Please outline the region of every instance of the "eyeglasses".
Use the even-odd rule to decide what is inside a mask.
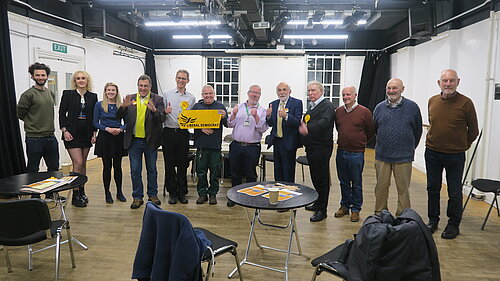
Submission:
[[[259,94],[260,96],[261,92],[253,91],[250,90],[250,91],[247,92],[250,93]]]

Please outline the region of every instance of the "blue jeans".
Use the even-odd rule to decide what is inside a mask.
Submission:
[[[41,159],[43,158],[46,164],[49,171],[57,171],[59,168],[59,155],[58,144],[57,140],[54,135],[49,137],[26,137],[25,141],[26,143],[26,149],[28,161],[26,172],[38,172]]]
[[[156,165],[157,159],[157,149],[152,150],[147,148],[146,140],[143,138],[136,138],[134,137],[128,149],[133,189],[132,196],[135,199],[142,199],[144,195],[143,191],[142,172],[142,154],[144,154],[147,173],[147,195],[150,197],[156,197],[158,192],[157,173],[157,169]]]
[[[461,221],[462,215],[462,179],[465,161],[465,152],[455,153],[451,154],[438,152],[428,148],[425,149],[425,157],[427,180],[428,206],[428,212],[429,222],[433,224],[438,224],[440,213],[440,193],[442,185],[442,177],[443,169],[445,169],[446,173],[448,197],[447,215],[449,219],[448,224],[453,225],[458,227]]]
[[[342,197],[340,202],[341,206],[351,210],[351,212],[360,212],[363,201],[362,184],[362,174],[364,166],[364,152],[351,152],[338,149],[337,152],[336,159],[337,173],[340,184]]]

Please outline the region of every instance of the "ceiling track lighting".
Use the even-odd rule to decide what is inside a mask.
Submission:
[[[298,35],[296,34],[292,34],[288,35],[284,35],[283,38],[286,39],[313,39],[317,40],[320,39],[324,39],[329,40],[327,39],[338,40],[344,40],[348,39],[348,35],[344,34],[315,34],[317,35],[311,34]]]
[[[173,26],[214,26],[219,25],[222,23],[219,21],[184,21],[180,22],[166,21],[149,21],[144,23],[145,26],[152,27]]]

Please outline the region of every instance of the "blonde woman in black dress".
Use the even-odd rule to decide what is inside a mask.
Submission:
[[[102,158],[103,166],[103,171],[102,175],[105,193],[105,199],[107,204],[113,204],[113,199],[110,191],[111,175],[111,170],[114,169],[114,180],[117,188],[116,197],[120,202],[127,202],[122,190],[122,169],[121,167],[122,157],[126,155],[126,151],[123,147],[123,133],[126,126],[122,124],[122,120],[116,117],[117,110],[121,105],[121,99],[117,85],[111,82],[107,82],[104,88],[103,100],[96,103],[94,110],[94,116],[93,120],[95,128],[99,129],[97,140],[94,151],[95,155]]]
[[[88,154],[91,147],[96,140],[96,130],[93,126],[93,113],[94,107],[97,101],[97,94],[90,92],[92,89],[92,81],[90,75],[84,71],[78,71],[73,74],[71,84],[72,90],[64,90],[61,101],[59,111],[59,122],[65,147],[71,158],[74,172],[86,175],[86,163]],[[84,185],[73,190],[72,204],[77,207],[86,207],[88,202],[88,198],[85,194]]]

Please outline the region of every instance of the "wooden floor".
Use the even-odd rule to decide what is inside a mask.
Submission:
[[[130,280],[133,262],[141,229],[141,221],[144,209],[130,210],[131,188],[128,158],[123,161],[124,175],[124,186],[128,201],[124,203],[105,204],[101,176],[101,160],[97,159],[88,162],[88,171],[89,181],[86,187],[91,202],[87,208],[76,208],[68,204],[67,211],[72,227],[72,234],[89,247],[87,251],[77,246],[75,252],[77,268],[71,268],[67,245],[62,246],[60,280]],[[465,212],[458,238],[453,240],[444,240],[439,237],[446,223],[446,216],[442,214],[442,220],[439,230],[434,236],[438,248],[441,267],[442,280],[500,280],[500,220],[494,211],[484,231],[479,230],[489,205],[483,202],[472,201]],[[188,205],[167,205],[167,197],[160,196],[163,202],[162,207],[167,210],[185,214],[195,226],[203,227],[239,243],[238,253],[243,256],[246,245],[249,229],[244,209],[238,206],[231,208],[226,207],[225,195],[230,185],[229,180],[225,180],[218,196],[219,205],[196,205],[195,201],[197,197],[195,185],[188,176],[189,184]],[[347,218],[334,218],[333,214],[339,207],[340,192],[335,170],[335,162],[332,156],[331,166],[332,184],[329,203],[328,218],[318,223],[308,222],[312,213],[302,209],[298,211],[298,225],[300,240],[304,253],[313,258],[321,255],[357,232],[363,221],[354,224]],[[53,279],[53,249],[35,254],[33,271],[27,271],[27,251],[25,247],[11,247],[9,250],[14,273],[7,273],[3,252],[0,256],[0,281],[49,280]],[[364,173],[364,208],[361,213],[362,220],[372,213],[374,206],[374,184],[373,150],[366,153],[366,163]],[[425,175],[414,168],[411,187],[412,207],[420,213],[427,223]],[[311,280],[313,269],[309,260],[301,256],[292,256],[290,262],[290,280]],[[257,233],[262,244],[286,247],[287,235],[282,231],[259,226]],[[273,266],[282,266],[285,254],[265,250],[261,251],[252,246],[251,260]],[[283,274],[245,265],[243,269],[244,280],[283,280]],[[234,260],[230,254],[218,257],[213,280],[227,280],[227,274],[234,268]],[[267,219],[276,223],[285,222],[289,215],[270,212],[264,215]],[[159,182],[163,187],[163,160],[160,153],[158,158]],[[390,204],[391,212],[396,210],[395,188],[391,187]],[[441,213],[446,215],[446,196],[443,188]],[[336,280],[331,275],[324,273],[317,280]],[[302,183],[301,166],[297,165],[297,182]],[[305,166],[306,177],[305,184],[312,186],[308,170]],[[267,168],[268,175],[272,175],[273,167],[271,163]]]

